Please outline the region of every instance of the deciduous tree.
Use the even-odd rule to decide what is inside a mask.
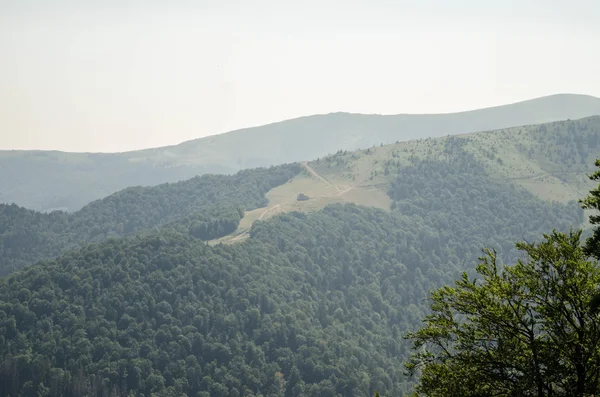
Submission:
[[[414,342],[414,353],[407,366],[410,371],[421,375],[418,392],[428,396],[584,396],[597,394],[600,374],[600,318],[589,304],[600,283],[600,274],[597,262],[589,258],[580,242],[581,231],[564,234],[555,231],[539,243],[518,243],[517,248],[525,253],[525,258],[501,269],[494,251],[489,251],[477,268],[478,277],[470,278],[466,273],[452,286],[446,286],[434,292],[431,297],[431,314],[427,316],[423,328],[409,335]]]

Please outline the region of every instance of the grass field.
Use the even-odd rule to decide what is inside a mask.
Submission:
[[[333,173],[329,173],[323,176],[324,180],[310,173],[311,165],[306,165],[305,171],[287,183],[271,190],[266,194],[270,204],[266,207],[246,212],[237,231],[232,235],[214,241],[211,243],[228,242],[237,242],[246,238],[253,223],[258,220],[263,220],[282,213],[294,211],[307,212],[319,210],[330,204],[347,202],[389,210],[391,201],[385,190],[385,186],[377,186],[368,181],[364,181],[355,185],[348,183],[337,183],[344,182]],[[297,197],[300,192],[310,197],[308,201],[298,201]]]
[[[569,158],[573,145],[566,143],[559,145],[552,143],[552,139],[567,142],[569,122],[550,123],[545,131],[540,132],[539,126],[519,127],[494,131],[402,142],[350,152],[342,151],[327,157],[304,163],[305,170],[291,181],[268,192],[269,206],[247,212],[235,234],[213,242],[235,242],[245,239],[253,222],[286,212],[295,211],[309,212],[319,210],[332,203],[348,202],[390,210],[391,201],[387,194],[389,185],[394,178],[394,170],[410,164],[413,158],[433,158],[442,159],[451,155],[444,152],[447,139],[460,139],[464,149],[472,154],[484,164],[491,178],[517,184],[542,199],[564,202],[581,199],[595,185],[585,176],[594,170],[594,159],[600,156],[600,146],[588,150],[586,155],[575,160]],[[590,125],[584,127],[587,132],[600,131],[600,118],[593,118]],[[309,201],[297,201],[296,197],[300,192],[310,197]]]

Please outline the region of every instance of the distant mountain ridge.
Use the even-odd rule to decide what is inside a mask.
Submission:
[[[77,212],[69,213],[54,211],[50,213],[41,213],[13,205],[0,204],[0,278],[28,263],[55,257],[68,251],[108,239],[137,235],[164,227],[181,231],[199,239],[208,240],[227,235],[236,230],[245,211],[263,207],[269,203],[264,194],[273,188],[288,181],[302,169],[298,164],[240,171],[234,175],[204,175],[176,183],[170,183],[149,187],[131,187],[89,204]]]
[[[455,113],[382,115],[339,112],[306,116],[260,126],[237,130],[222,134],[187,141],[177,145],[129,153],[174,156],[182,158],[190,154],[202,153],[206,155],[221,153],[235,141],[241,143],[231,157],[235,161],[228,166],[236,167],[241,163],[244,168],[271,165],[272,158],[278,155],[277,163],[293,162],[316,158],[342,150],[364,149],[370,146],[408,140],[498,129],[524,125],[539,124],[568,119],[577,119],[600,114],[600,98],[584,95],[559,94],[511,104]],[[265,145],[278,150],[279,154],[264,151]],[[262,138],[261,142],[256,142],[255,138]]]
[[[74,211],[92,201],[129,186],[150,185],[187,179],[199,174],[212,173],[232,173],[241,169],[274,165],[318,158],[340,150],[352,150],[399,141],[544,123],[561,120],[582,118],[600,114],[600,98],[585,95],[559,94],[506,105],[457,113],[439,114],[423,114],[375,115],[336,113],[308,116],[198,139],[171,146],[113,154],[89,153],[69,153],[53,151],[0,151],[0,202],[12,203],[38,210],[61,208]]]

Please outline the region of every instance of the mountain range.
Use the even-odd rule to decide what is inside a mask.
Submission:
[[[495,249],[499,263],[513,263],[523,256],[515,248],[515,241],[538,241],[549,231],[586,227],[586,214],[577,201],[594,186],[585,176],[593,172],[595,159],[600,157],[600,115],[466,133],[447,125],[449,133],[403,141],[382,124],[370,133],[367,127],[389,116],[336,115],[314,116],[329,120],[357,117],[372,121],[352,124],[368,141],[344,142],[364,146],[354,150],[335,148],[329,155],[300,158],[287,164],[196,176],[178,181],[124,188],[86,204],[76,211],[37,211],[18,204],[0,204],[0,396],[184,397],[324,397],[409,396],[417,379],[403,370],[411,349],[405,335],[419,328],[429,311],[429,293],[465,274],[472,276],[484,247]],[[119,166],[139,185],[151,168],[128,168],[129,159],[114,164],[111,155],[104,157],[105,168],[97,168],[87,154],[60,154],[63,161],[82,176],[112,171],[117,181]],[[190,164],[215,163],[208,157],[194,158],[194,145],[212,139],[228,139],[226,134],[173,147],[189,146],[188,157],[172,148],[171,161]],[[328,135],[301,129],[287,135],[292,143],[312,136],[315,151]],[[89,180],[86,184],[65,186],[64,197],[93,187],[97,180]],[[148,163],[167,156],[163,148],[141,151]],[[36,159],[14,152],[13,159],[24,169]],[[60,194],[60,176],[48,168],[48,182]],[[2,176],[17,185],[21,170],[18,166]],[[160,177],[168,177],[170,168],[153,164]],[[332,136],[343,130],[338,124],[331,124]],[[234,147],[246,145],[242,139],[229,142]],[[90,169],[76,167],[82,157]],[[380,142],[386,135],[392,142]]]
[[[451,114],[424,114],[374,115],[337,113],[309,116],[202,138],[172,146],[121,153],[70,153],[55,151],[0,151],[0,202],[11,203],[41,211],[60,209],[73,212],[91,202],[130,186],[146,186],[183,180],[206,173],[231,174],[242,169],[275,165],[319,158],[340,150],[354,150],[371,146],[409,140],[543,123],[561,120],[574,119],[600,114],[600,99],[586,95],[559,94],[507,105]]]
[[[341,397],[410,395],[415,379],[406,375],[402,366],[410,349],[403,337],[418,326],[428,311],[428,292],[457,278],[462,271],[472,273],[483,247],[492,247],[506,264],[520,258],[513,245],[518,240],[536,241],[549,229],[565,230],[582,225],[585,215],[574,200],[593,158],[600,155],[600,116],[584,119],[398,143],[353,151],[343,151],[309,162],[240,171],[234,175],[206,175],[150,187],[131,187],[89,204],[76,212],[41,213],[14,205],[0,205],[0,265],[4,277],[0,277],[0,396],[160,396]],[[300,192],[309,199],[298,201]]]

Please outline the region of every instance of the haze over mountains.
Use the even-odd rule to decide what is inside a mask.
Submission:
[[[0,0],[0,375],[1,397],[600,397],[600,81],[598,74],[599,0],[513,2],[465,0],[375,1],[101,1]]]
[[[402,368],[410,350],[405,335],[418,327],[428,311],[428,292],[457,278],[462,271],[472,272],[483,247],[493,247],[504,264],[521,257],[514,249],[515,240],[537,241],[545,231],[581,227],[585,215],[576,200],[588,186],[581,182],[600,153],[600,115],[581,119],[403,142],[334,154],[305,163],[242,171],[234,175],[208,175],[152,187],[129,187],[70,214],[58,211],[46,214],[11,205],[0,205],[0,276],[0,304],[0,396],[138,396],[361,397],[373,395],[373,390],[390,397],[410,395],[416,379],[407,376]],[[297,201],[297,193],[305,193],[310,200]]]
[[[77,210],[86,204],[129,186],[138,185],[152,185],[186,179],[204,173],[232,173],[242,169],[314,159],[341,150],[351,150],[400,141],[550,122],[559,120],[574,119],[600,114],[600,98],[582,95],[560,94],[497,107],[459,113],[430,115],[368,115],[341,113],[309,116],[199,139],[173,146],[114,154],[86,153],[70,153],[51,151],[0,151],[0,202],[17,204],[29,208],[44,211],[54,209]]]
[[[350,203],[392,211],[397,204],[395,198],[406,199],[407,194],[418,201],[424,194],[418,186],[410,186],[415,181],[402,181],[407,169],[431,165],[441,174],[440,164],[455,161],[472,164],[478,168],[476,176],[513,190],[512,195],[523,195],[524,191],[541,202],[559,202],[570,206],[592,188],[585,175],[591,172],[594,159],[600,156],[600,115],[577,120],[563,121],[491,131],[401,142],[354,151],[339,151],[332,155],[308,162],[245,170],[231,175],[205,175],[174,183],[167,183],[149,187],[130,187],[91,203],[72,213],[57,211],[47,214],[12,205],[0,204],[0,277],[38,260],[53,258],[68,251],[111,238],[118,238],[162,230],[174,230],[204,241],[234,243],[248,238],[255,222],[288,212],[315,212],[333,204]],[[417,168],[414,178],[433,187],[439,176],[427,174]],[[453,165],[452,176],[457,177],[468,172]],[[298,193],[307,194],[309,201],[297,201]]]

